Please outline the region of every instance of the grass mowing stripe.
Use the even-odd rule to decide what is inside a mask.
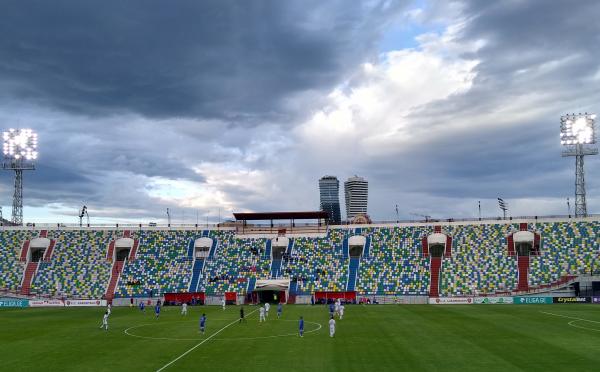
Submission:
[[[206,342],[224,330],[237,322],[239,322],[239,319],[237,319],[232,322],[228,324],[208,337],[179,356],[156,371],[157,372],[159,372],[165,369],[174,363],[188,354],[192,351]],[[253,310],[255,311],[250,312],[247,316],[249,316],[259,310],[257,309]]]

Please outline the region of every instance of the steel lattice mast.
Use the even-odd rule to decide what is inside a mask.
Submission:
[[[563,157],[575,156],[575,162],[575,217],[583,217],[587,216],[586,192],[584,166],[584,155],[598,155],[598,149],[594,146],[596,142],[595,129],[595,122],[596,114],[575,114],[565,115],[561,117],[561,144],[566,147],[562,154]]]
[[[12,215],[11,222],[17,225],[23,225],[23,183],[22,181],[23,173],[22,169],[15,169],[15,179],[13,200],[12,211]]]
[[[37,134],[30,129],[21,129],[19,130],[11,129],[3,133],[3,150],[4,156],[3,169],[15,171],[15,178],[11,222],[16,225],[23,225],[23,170],[35,170],[34,160],[36,160],[38,155],[37,150]]]

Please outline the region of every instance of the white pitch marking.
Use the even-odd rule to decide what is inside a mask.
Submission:
[[[583,329],[595,331],[600,332],[600,329],[596,329],[582,326],[575,325],[574,323],[582,321],[580,320],[573,320],[567,323],[567,324],[573,327]]]
[[[580,318],[574,317],[558,314],[548,312],[540,311],[542,313],[555,316],[571,319],[579,321],[584,321],[589,322],[596,323],[600,324],[600,321],[597,321]]]
[[[141,336],[128,332],[131,330],[147,326],[163,325],[169,323],[186,324],[190,324],[193,322],[185,321],[169,321],[171,322],[149,323],[143,324],[130,327],[124,330],[124,333],[129,336],[139,338],[145,339],[160,340],[183,341],[190,341],[203,340],[203,338],[181,338],[159,337]],[[211,318],[210,321],[228,321],[231,319],[215,319]]]
[[[172,322],[150,323],[133,326],[123,330],[126,335],[138,338],[156,340],[186,341],[191,341],[204,340],[201,338],[180,338],[160,337],[142,336],[134,334],[129,332],[130,330],[140,328],[146,326],[150,326],[161,325],[167,323],[176,323],[185,324],[190,322],[183,322],[176,321]],[[253,337],[231,338],[216,338],[213,340],[219,341],[242,340],[251,340],[273,338],[284,337],[297,336],[298,333],[289,333],[287,334],[276,335]],[[306,334],[313,333],[318,331],[323,327],[320,323],[305,321],[305,323],[309,324],[313,324],[317,326],[317,328],[303,332]],[[211,321],[226,320],[224,319],[212,319],[211,317]],[[283,320],[281,321],[295,322],[295,320]]]
[[[227,328],[236,323],[240,321],[237,319],[232,322],[228,324],[208,337],[182,354],[156,371],[157,372],[159,372],[165,369],[197,348]],[[257,308],[253,311],[246,315],[249,316],[255,312],[259,310]]]

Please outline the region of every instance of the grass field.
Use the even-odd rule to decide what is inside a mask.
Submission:
[[[335,339],[328,336],[328,313],[324,306],[285,305],[282,319],[277,321],[273,307],[267,323],[259,324],[256,307],[246,306],[247,323],[237,324],[239,307],[229,307],[224,311],[218,307],[191,307],[187,318],[181,317],[179,308],[165,306],[159,320],[155,319],[149,308],[145,314],[136,309],[114,307],[108,332],[99,329],[104,308],[0,309],[0,370],[123,371],[157,371],[191,349],[188,353],[166,367],[164,371],[201,370],[238,371],[393,371],[402,370],[409,371],[454,370],[458,371],[557,370],[600,371],[600,305],[500,305],[446,306],[404,305],[346,306],[345,318],[338,323]],[[208,329],[204,336],[198,333],[198,319],[202,312],[206,312]],[[306,335],[303,339],[297,336],[297,320],[300,315],[304,315]]]

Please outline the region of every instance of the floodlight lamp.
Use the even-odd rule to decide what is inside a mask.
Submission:
[[[4,141],[3,146],[3,152],[6,157],[10,157],[16,160],[21,159],[30,160],[34,159],[33,153],[37,150],[37,134],[31,129],[24,129],[16,130],[12,128],[7,132],[2,133]]]
[[[591,144],[595,143],[594,122],[595,115],[586,113],[577,115],[573,114],[561,117],[561,144],[565,145],[586,144]]]

